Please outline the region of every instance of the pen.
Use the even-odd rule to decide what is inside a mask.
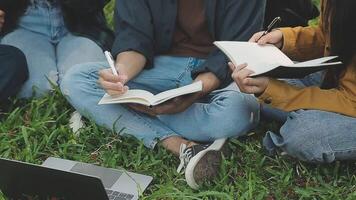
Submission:
[[[105,51],[104,53],[107,60],[109,64],[113,74],[117,76],[118,76],[118,72],[115,67],[115,63],[113,57],[109,51]]]
[[[281,17],[276,17],[269,25],[266,31],[264,31],[264,33],[259,37],[261,38],[258,38],[257,42],[263,37],[272,31],[275,26],[282,21]]]

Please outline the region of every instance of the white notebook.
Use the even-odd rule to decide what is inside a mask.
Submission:
[[[261,46],[256,43],[246,42],[224,41],[220,41],[214,43],[217,47],[223,51],[236,66],[245,63],[249,64],[247,68],[255,72],[252,76],[267,76],[275,78],[302,78],[309,74],[319,71],[342,66],[342,62],[328,62],[337,58],[337,56],[326,57],[300,63],[294,64],[294,62],[289,58],[279,49],[273,45],[265,45]]]
[[[120,104],[131,103],[140,104],[148,106],[155,106],[177,97],[202,91],[203,87],[202,81],[198,81],[186,86],[166,91],[155,95],[147,91],[143,90],[135,90],[137,89],[130,90],[126,93],[120,96],[111,96],[107,94],[105,94],[103,98],[100,100],[99,105],[108,104]]]

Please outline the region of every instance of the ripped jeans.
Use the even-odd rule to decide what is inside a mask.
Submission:
[[[56,85],[60,85],[63,76],[68,69],[77,64],[91,62],[96,62],[105,61],[105,57],[100,47],[94,42],[87,38],[75,36],[68,32],[65,26],[60,6],[56,3],[49,3],[45,1],[40,1],[34,5],[30,5],[25,13],[19,20],[18,28],[14,31],[8,34],[2,39],[1,44],[5,44],[17,47],[25,54],[27,60],[29,71],[29,78],[20,91],[19,97],[24,98],[28,98],[33,96],[33,90],[38,98],[43,95],[52,90],[52,84]]]

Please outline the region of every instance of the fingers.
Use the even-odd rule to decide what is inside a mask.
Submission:
[[[229,62],[228,65],[233,72],[242,70],[243,69],[247,67],[249,65],[246,63],[236,66],[231,62]]]
[[[143,105],[137,104],[128,104],[129,107],[134,110],[138,112],[146,114],[153,117],[156,116],[157,116],[156,109],[155,111],[154,107],[148,107]]]
[[[127,76],[125,75],[121,75],[121,74],[117,76],[113,74],[111,70],[109,69],[104,69],[106,70],[101,70],[99,73],[100,78],[101,78],[106,81],[111,82],[116,82],[114,83],[120,82],[124,84],[127,82]]]
[[[178,98],[175,98],[162,104],[152,107],[148,107],[143,105],[135,104],[129,104],[129,107],[136,111],[152,116],[162,115],[173,114],[179,113],[183,111],[188,107],[191,105],[189,99],[177,97]],[[187,105],[187,106],[185,105],[186,103]]]
[[[264,32],[259,32],[254,34],[249,41],[250,42],[258,43],[260,45],[272,44],[278,47],[279,48],[281,48],[283,41],[283,34],[280,30],[276,29],[271,32],[267,34],[262,37],[260,36],[262,36]]]
[[[256,33],[250,38],[249,42],[251,42],[256,43],[261,36],[262,36],[264,32],[262,31],[257,33]]]
[[[269,79],[265,77],[251,78],[250,76],[255,73],[254,72],[246,68],[247,65],[241,65],[241,69],[237,71],[237,69],[233,72],[232,77],[242,92],[249,94],[256,94],[263,93],[263,92],[266,88],[268,84]]]
[[[259,40],[258,39],[258,44],[261,45],[272,44],[278,47],[279,48],[281,48],[283,40],[283,33],[279,30],[275,30],[271,32],[264,36]]]
[[[236,68],[236,66],[231,62],[229,62],[228,65],[230,68],[232,72],[234,72]]]
[[[259,79],[253,78],[246,78],[243,80],[243,84],[247,86],[257,86],[261,84],[261,81]]]
[[[99,82],[102,87],[107,90],[113,90],[122,91],[124,89],[124,85],[120,82],[110,82],[103,80],[105,79],[99,78]]]
[[[101,86],[109,95],[113,96],[117,95],[121,95],[127,92],[129,88],[126,86],[125,85],[126,81],[127,83],[127,76],[123,75],[117,75],[119,76],[114,75],[110,69],[104,69],[106,70],[101,70],[99,73],[99,77],[100,75],[98,82]]]
[[[274,39],[273,34],[270,33],[264,36],[256,42],[259,44],[260,45],[272,44],[274,43]]]
[[[4,13],[1,9],[0,12],[0,32],[5,22],[5,11]]]
[[[99,76],[100,75],[98,82],[101,86],[108,94],[112,96],[117,95],[121,95],[127,92],[129,88],[123,84],[126,83],[126,77],[121,75],[119,76],[113,75],[111,71],[112,70],[103,70],[99,72]]]
[[[121,83],[120,82],[116,83],[106,81],[101,78],[99,78],[98,82],[101,86],[109,95],[113,96],[117,95],[121,95],[127,92],[129,88]]]
[[[175,101],[174,99],[166,103],[160,105],[153,108],[155,111],[155,112],[157,115],[170,114],[177,112],[180,112],[176,109],[178,108],[177,101]]]
[[[243,83],[244,79],[248,78],[248,77],[255,72],[252,71],[247,69],[243,69],[241,70],[235,70],[233,74],[232,73],[232,78],[239,83]]]

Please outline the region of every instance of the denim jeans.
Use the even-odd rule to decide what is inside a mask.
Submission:
[[[77,64],[81,63],[105,61],[105,58],[101,49],[96,43],[87,38],[75,36],[68,32],[65,26],[62,13],[58,3],[49,3],[45,1],[36,1],[36,3],[29,6],[23,17],[20,18],[18,27],[15,31],[8,34],[2,39],[1,43],[14,46],[23,51],[27,59],[29,71],[29,79],[24,85],[19,93],[19,97],[27,98],[32,96],[34,88],[37,96],[41,96],[52,89],[52,84],[56,85],[60,84],[64,74],[68,69]]]
[[[237,137],[247,133],[251,129],[256,126],[259,120],[259,103],[253,96],[244,94],[231,89],[224,89],[213,92],[204,99],[195,103],[185,111],[181,113],[172,115],[164,115],[153,117],[137,112],[124,105],[115,104],[111,105],[98,105],[99,100],[101,99],[105,92],[97,83],[98,77],[98,70],[108,68],[108,63],[91,63],[78,65],[70,69],[64,78],[62,83],[61,88],[70,103],[83,115],[93,120],[97,123],[120,134],[127,134],[132,135],[143,141],[147,147],[153,148],[157,142],[172,136],[180,136],[189,140],[200,142],[210,142],[220,138]],[[167,90],[186,85],[192,83],[191,71],[200,65],[204,61],[199,59],[186,57],[180,57],[160,56],[155,58],[154,64],[154,68],[142,71],[137,77],[129,82],[128,85],[131,89],[145,89],[155,94]]]
[[[266,107],[261,110],[264,116],[274,116],[275,119],[284,122],[279,134],[268,132],[264,139],[263,143],[268,153],[273,154],[275,153],[277,149],[281,149],[289,155],[304,161],[316,163],[330,163],[337,160],[356,160],[356,119],[354,118],[335,113],[316,110],[301,110],[289,113]],[[309,76],[304,79],[298,80],[286,80],[289,84],[296,85],[300,87],[320,86],[322,78],[322,73],[317,73]]]

